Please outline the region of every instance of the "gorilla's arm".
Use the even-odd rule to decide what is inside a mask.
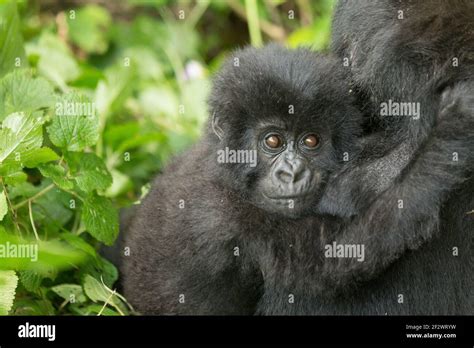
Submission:
[[[321,272],[323,281],[328,282],[324,288],[337,288],[351,282],[369,279],[382,270],[409,249],[415,249],[436,234],[442,204],[453,189],[468,178],[474,166],[474,97],[471,93],[474,89],[474,82],[465,81],[459,83],[443,95],[438,124],[414,159],[390,185],[389,187],[374,199],[368,193],[360,199],[372,200],[370,205],[362,211],[335,235],[331,236],[338,244],[361,244],[365,246],[365,259],[363,263],[351,258],[325,259]],[[358,168],[351,180],[358,183],[365,178],[357,178],[357,175],[368,169],[373,163],[367,163],[363,169]]]
[[[333,25],[332,49],[341,59],[349,62],[353,88],[362,109],[376,121],[368,126],[368,132],[381,132],[368,137],[362,155],[329,182],[318,212],[347,218],[351,221],[332,238],[339,243],[364,243],[367,257],[364,262],[347,259],[326,259],[322,273],[323,277],[331,286],[369,278],[382,270],[408,250],[416,248],[436,234],[440,219],[440,211],[448,196],[468,178],[472,176],[474,165],[474,110],[473,93],[474,89],[473,58],[474,38],[471,34],[474,3],[467,1],[446,2],[442,1],[419,2],[382,0],[377,2],[340,0],[336,10]],[[385,117],[380,115],[381,104],[390,100],[397,102],[418,102],[421,106],[421,116],[417,121],[406,117]],[[449,85],[442,97],[438,92]],[[459,64],[453,65],[454,57]]]

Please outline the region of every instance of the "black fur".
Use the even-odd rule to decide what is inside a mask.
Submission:
[[[124,292],[141,313],[222,314],[255,314],[267,282],[272,282],[277,269],[290,261],[284,253],[301,248],[314,248],[300,256],[302,267],[319,268],[320,262],[312,264],[312,258],[322,258],[315,248],[320,248],[319,237],[311,238],[323,219],[310,217],[294,220],[259,208],[251,202],[257,194],[256,184],[267,169],[262,158],[254,169],[247,164],[217,164],[217,150],[227,147],[231,149],[255,149],[257,136],[252,132],[265,120],[272,122],[276,118],[298,134],[315,127],[320,129],[325,142],[319,151],[324,154],[315,162],[324,169],[337,170],[342,164],[342,152],[357,150],[356,135],[360,133],[361,114],[353,107],[345,76],[335,60],[304,50],[289,51],[277,46],[269,46],[260,50],[250,48],[235,52],[234,57],[239,57],[239,67],[234,66],[234,58],[229,60],[215,79],[209,103],[211,114],[218,115],[222,139],[215,135],[211,120],[202,141],[175,161],[157,179],[127,233],[125,243],[130,248],[131,256],[122,260]],[[288,114],[288,105],[294,105],[295,114]],[[179,302],[179,294],[185,294],[184,303]],[[180,199],[185,206],[180,209]]]
[[[365,244],[369,258],[361,264],[348,259],[336,264],[328,262],[325,271],[336,278],[335,287],[346,288],[358,280],[368,280],[388,269],[381,279],[396,271],[399,281],[393,290],[403,294],[403,282],[410,283],[414,274],[426,274],[407,288],[416,301],[385,310],[390,313],[421,314],[474,313],[474,297],[470,289],[474,283],[473,215],[468,213],[474,205],[473,193],[474,139],[474,27],[473,23],[474,5],[471,1],[435,1],[419,2],[387,1],[340,1],[334,19],[333,50],[341,59],[348,58],[353,88],[363,109],[370,116],[366,126],[369,132],[380,131],[384,136],[372,135],[366,139],[366,146],[358,160],[352,163],[329,184],[319,211],[342,216],[356,216],[351,224],[338,237],[340,244],[351,241]],[[389,100],[419,102],[421,106],[420,119],[380,117],[380,104]],[[428,265],[440,265],[440,273],[426,275]],[[384,312],[366,308],[352,313]],[[459,257],[452,256],[452,247],[460,248]],[[405,207],[399,210],[396,202],[401,199]],[[453,153],[458,153],[459,161],[453,161]],[[454,56],[458,59],[458,67],[452,64]],[[405,19],[399,19],[400,10]]]
[[[124,260],[122,269],[125,294],[142,313],[220,314],[474,314],[473,214],[466,214],[474,208],[473,152],[474,148],[474,67],[473,4],[469,1],[439,1],[416,2],[383,0],[379,1],[341,1],[336,11],[334,23],[333,50],[341,58],[349,58],[350,85],[346,86],[335,76],[344,76],[334,68],[321,78],[305,73],[301,75],[305,87],[316,88],[320,107],[326,107],[336,100],[335,110],[350,110],[351,99],[346,94],[350,87],[366,117],[362,153],[350,153],[354,160],[327,184],[324,197],[311,216],[294,220],[269,214],[248,203],[253,181],[259,174],[259,169],[216,166],[213,155],[221,142],[209,129],[200,143],[177,160],[154,182],[154,188],[140,210],[126,237],[125,245],[131,247],[131,255]],[[289,65],[282,59],[281,69],[264,70],[277,55],[271,51],[264,60],[248,59],[250,75],[234,76],[230,85],[218,78],[210,107],[222,117],[223,143],[234,141],[233,148],[249,146],[247,129],[276,106],[279,95],[288,96],[282,103],[298,105],[298,96],[307,90],[299,80],[288,80]],[[380,117],[379,106],[390,99],[402,102],[420,102],[421,114],[419,121],[404,117]],[[334,241],[343,244],[364,244],[366,260],[324,258],[323,248]],[[339,113],[340,117],[339,149],[335,149],[336,156],[351,144],[358,131],[349,114]],[[262,68],[271,81],[284,80],[279,94],[267,93],[275,86],[258,78]],[[304,128],[310,113],[300,113],[294,123]],[[302,59],[301,73],[312,68],[304,55]],[[243,107],[240,113],[224,109],[234,103]],[[453,56],[459,59],[459,67],[450,65]],[[452,160],[453,152],[460,154],[457,162]],[[453,247],[459,248],[459,256],[453,256]],[[240,256],[234,256],[234,247],[239,247]],[[179,294],[185,294],[184,303],[179,302]],[[186,208],[177,208],[182,198]],[[398,19],[399,10],[403,11],[404,19]]]

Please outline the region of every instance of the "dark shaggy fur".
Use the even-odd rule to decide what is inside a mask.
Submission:
[[[125,244],[131,248],[131,256],[124,259],[122,270],[125,294],[142,313],[225,314],[473,314],[474,310],[473,214],[466,213],[474,208],[473,152],[474,148],[473,7],[470,1],[411,2],[387,1],[340,2],[334,20],[333,50],[341,58],[349,58],[350,86],[367,118],[362,153],[327,184],[324,196],[311,216],[294,220],[269,214],[248,203],[254,181],[263,168],[217,166],[213,157],[218,147],[234,142],[231,148],[249,148],[249,129],[270,110],[278,110],[278,98],[283,96],[282,105],[297,104],[299,97],[314,96],[319,100],[293,118],[295,125],[304,128],[315,110],[329,108],[349,111],[351,101],[335,67],[327,75],[318,63],[314,63],[316,74],[307,73],[313,66],[304,54],[300,64],[290,65],[271,48],[261,59],[249,55],[249,73],[228,80],[216,80],[210,111],[218,111],[225,136],[222,143],[209,129],[200,143],[178,159],[158,178],[130,228]],[[358,130],[348,113],[340,112],[340,118],[322,118],[329,128],[340,127],[334,136],[336,154],[351,144]],[[380,117],[379,106],[390,99],[397,102],[420,102],[421,118],[415,121],[409,117]],[[365,246],[365,260],[325,258],[323,248],[334,241],[340,244],[361,244]],[[268,69],[275,61],[281,62],[281,69]],[[453,57],[458,57],[459,67],[449,65]],[[459,154],[458,161],[453,161],[453,151]],[[453,247],[459,248],[458,256],[453,255]],[[403,11],[404,19],[398,19],[399,10]],[[184,209],[179,208],[180,200],[184,201]],[[270,93],[276,87],[280,93]]]
[[[219,115],[219,126],[223,136],[219,139],[212,128],[212,118],[201,142],[174,162],[154,182],[153,189],[143,204],[126,235],[125,245],[130,247],[131,256],[123,259],[122,273],[125,294],[142,313],[224,314],[252,314],[266,311],[258,305],[266,287],[280,279],[283,289],[294,284],[295,292],[308,286],[320,287],[300,272],[306,270],[316,274],[322,263],[321,242],[325,240],[318,233],[322,219],[316,218],[290,219],[258,208],[250,202],[256,194],[256,183],[267,170],[265,161],[260,160],[254,169],[247,164],[217,164],[217,150],[227,147],[231,149],[257,149],[255,130],[262,121],[274,122],[275,118],[298,134],[314,127],[321,129],[326,141],[320,152],[328,154],[319,157],[318,164],[325,170],[333,171],[341,167],[342,152],[357,150],[356,135],[360,133],[361,114],[353,107],[346,78],[335,60],[304,50],[289,51],[277,46],[270,46],[260,50],[250,48],[235,52],[234,56],[239,58],[239,68],[234,67],[234,59],[229,59],[215,79],[209,103],[212,114]],[[293,262],[289,253],[297,253],[300,248],[307,249],[297,259],[293,274],[287,269]],[[288,114],[288,105],[293,105],[296,113]],[[179,302],[180,294],[184,295],[184,303]]]
[[[467,213],[474,208],[474,181],[472,176],[474,165],[474,21],[474,3],[470,1],[429,1],[423,2],[382,0],[378,1],[340,1],[335,13],[332,49],[342,59],[348,61],[352,87],[363,110],[368,117],[365,126],[367,133],[371,133],[361,156],[329,183],[319,211],[340,216],[355,216],[354,221],[338,236],[338,240],[365,243],[369,258],[363,263],[348,261],[340,262],[335,268],[330,262],[326,270],[334,275],[340,269],[344,275],[337,278],[338,287],[347,288],[357,280],[368,280],[383,272],[382,276],[366,284],[368,299],[341,305],[342,301],[324,311],[332,313],[474,314],[474,295],[469,289],[474,285],[474,246],[473,238],[474,216]],[[421,107],[420,120],[415,120],[410,117],[380,117],[380,104],[389,100],[400,102],[419,102]],[[388,305],[383,299],[391,302],[396,294],[405,294],[408,299],[403,305]],[[459,248],[459,256],[452,256],[453,247]],[[398,200],[403,200],[403,209],[397,209]],[[458,161],[453,160],[453,153],[458,153]],[[375,284],[383,284],[377,292]],[[452,64],[457,57],[457,66]]]

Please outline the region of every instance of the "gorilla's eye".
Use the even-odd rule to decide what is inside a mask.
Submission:
[[[283,144],[283,140],[281,136],[277,134],[273,133],[270,134],[266,136],[264,141],[266,146],[271,149],[279,149]]]
[[[302,144],[306,147],[310,149],[312,149],[316,148],[319,143],[319,141],[318,137],[314,134],[307,134],[302,140]]]

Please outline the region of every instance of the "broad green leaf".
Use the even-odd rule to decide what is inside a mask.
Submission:
[[[16,171],[18,172],[14,172],[3,177],[4,183],[8,185],[18,185],[25,182],[27,179],[27,174],[22,171]]]
[[[24,166],[23,160],[25,156],[27,159],[32,153],[42,145],[42,127],[43,119],[36,114],[29,115],[22,113],[15,113],[8,116],[3,122],[0,132],[0,174],[6,175],[15,171]]]
[[[38,168],[43,176],[50,178],[57,186],[65,190],[69,190],[74,187],[73,182],[66,177],[66,173],[64,168],[60,165],[56,164],[41,164]]]
[[[1,192],[0,193],[0,221],[2,221],[8,211],[8,207],[5,192],[3,191]]]
[[[22,162],[25,167],[30,168],[34,168],[41,164],[50,162],[58,160],[59,156],[51,149],[46,147],[41,147],[30,152],[22,156]]]
[[[0,120],[11,113],[18,112],[30,113],[43,108],[52,107],[55,101],[54,95],[54,91],[50,83],[46,80],[42,78],[33,78],[30,71],[21,69],[23,70],[17,70],[5,76],[0,82]]]
[[[108,245],[112,245],[118,234],[118,214],[116,209],[108,199],[97,195],[90,195],[84,202],[82,213],[82,220],[88,232],[98,240]]]
[[[86,97],[75,93],[72,93],[65,96],[57,105],[54,118],[51,125],[47,127],[48,134],[53,144],[63,149],[70,151],[83,151],[86,147],[94,145],[97,141],[99,136],[98,129],[98,119],[95,112],[94,104]]]
[[[88,53],[94,53],[101,54],[107,51],[108,45],[108,41],[107,32],[111,24],[111,18],[107,10],[102,7],[95,5],[87,5],[77,10],[74,17],[68,16],[67,21],[69,28],[69,32],[72,42]]]
[[[14,1],[2,1],[0,4],[0,77],[4,76],[4,75],[15,68],[23,67],[27,65],[21,32],[19,14],[18,16],[16,5]]]
[[[32,205],[34,218],[38,225],[44,233],[55,232],[57,231],[72,218],[75,211],[71,206],[71,201],[73,202],[74,206],[79,204],[71,194],[60,189],[55,188],[33,201]],[[68,187],[66,183],[64,186]]]
[[[25,288],[29,291],[33,291],[31,292],[37,291],[40,286],[43,279],[44,279],[43,275],[37,273],[33,271],[27,270],[25,271],[20,271],[19,274],[20,281]]]
[[[0,315],[7,315],[10,310],[11,310],[15,296],[15,293],[18,282],[18,278],[14,271],[0,271]]]
[[[72,153],[68,155],[69,163],[73,170],[73,174],[80,189],[86,192],[90,192],[94,190],[106,190],[112,183],[112,177],[105,165],[104,161],[93,153]]]
[[[67,300],[71,303],[82,303],[87,301],[87,299],[84,294],[83,290],[81,286],[76,284],[62,284],[53,287],[50,289],[65,300]]]

